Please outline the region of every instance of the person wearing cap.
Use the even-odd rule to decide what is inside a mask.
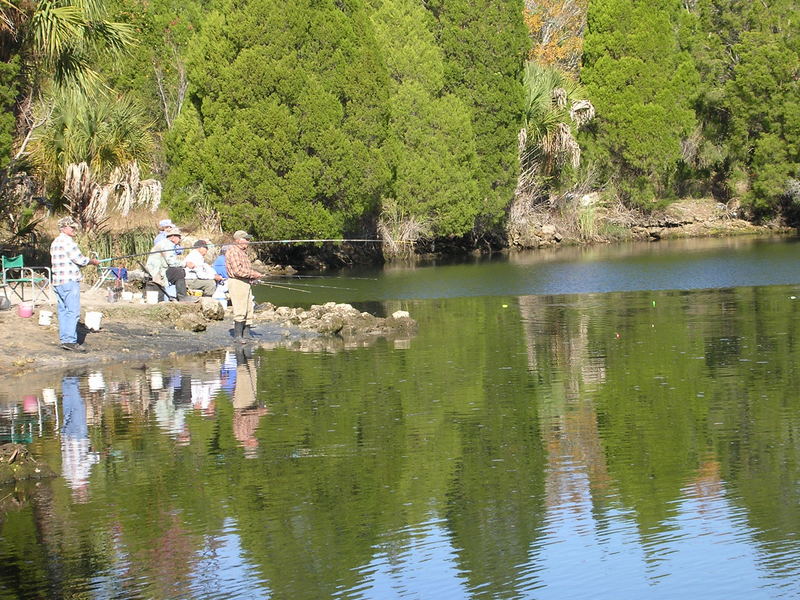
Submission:
[[[185,277],[187,288],[191,290],[201,290],[204,296],[213,296],[217,283],[223,278],[216,272],[212,266],[205,262],[205,257],[208,252],[208,243],[204,240],[197,240],[194,244],[192,249],[187,255],[184,261]]]
[[[80,282],[82,278],[80,268],[89,264],[96,265],[100,264],[98,259],[84,256],[73,239],[80,225],[70,217],[63,217],[58,222],[59,234],[50,245],[51,263],[51,275],[53,288],[57,297],[57,307],[59,326],[59,339],[62,348],[70,351],[83,352],[87,351],[78,343],[77,332],[77,325],[80,315]]]
[[[234,338],[237,343],[245,343],[245,337],[252,337],[251,328],[253,317],[253,305],[252,282],[261,278],[262,274],[252,268],[251,263],[246,253],[251,237],[247,232],[240,230],[233,234],[233,243],[228,246],[225,254],[230,298],[233,310],[234,328]]]
[[[158,224],[159,233],[157,235],[154,240],[154,245],[165,239],[166,239],[166,230],[172,228],[176,227],[170,219],[162,219]]]
[[[164,288],[169,284],[175,285],[177,300],[186,301],[194,301],[186,295],[185,272],[183,262],[179,257],[178,249],[182,248],[180,244],[182,237],[182,233],[179,228],[173,227],[165,231],[166,238],[156,244],[152,247],[146,264],[146,268],[152,279],[159,289],[159,301],[164,301],[165,292]]]

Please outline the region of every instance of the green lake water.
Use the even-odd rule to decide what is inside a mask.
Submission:
[[[281,304],[329,300],[350,301],[378,313],[408,310],[419,323],[417,335],[331,353],[275,349],[251,353],[219,352],[180,359],[9,379],[0,393],[0,439],[25,443],[33,455],[51,465],[61,477],[34,484],[0,487],[0,598],[45,598],[506,599],[653,598],[753,599],[800,598],[800,275],[793,241],[762,243],[725,241],[551,253],[301,279],[309,294],[265,288],[258,295]]]

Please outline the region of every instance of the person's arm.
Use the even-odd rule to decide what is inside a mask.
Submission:
[[[195,271],[199,278],[200,272],[202,267],[201,266],[204,262],[201,255],[197,252],[193,250],[188,253],[184,260],[184,265],[187,270]]]
[[[95,265],[99,264],[99,260],[93,258],[91,259],[82,254],[77,244],[72,240],[70,240],[71,243],[67,244],[65,249],[68,259],[78,266],[81,267],[91,264]]]
[[[183,260],[179,256],[179,249],[182,253],[182,249],[178,246],[173,245],[170,251],[164,253],[165,258],[168,266],[171,267],[184,267]]]

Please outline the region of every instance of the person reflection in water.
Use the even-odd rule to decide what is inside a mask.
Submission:
[[[86,407],[79,389],[79,381],[77,377],[68,376],[63,378],[62,386],[63,424],[61,431],[62,469],[64,477],[73,491],[73,498],[79,502],[85,502],[88,498],[89,477],[92,465],[96,464],[99,460],[99,453],[90,451]]]
[[[256,391],[257,377],[256,366],[249,348],[237,348],[236,355],[236,377],[233,392],[233,432],[236,439],[244,449],[244,457],[251,458],[257,455],[258,440],[255,434],[262,416],[268,413],[267,407],[257,406],[257,396]]]

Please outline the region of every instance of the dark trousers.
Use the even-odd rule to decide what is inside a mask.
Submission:
[[[187,289],[185,281],[185,272],[184,268],[178,267],[168,267],[166,271],[166,277],[169,284],[175,285],[175,289],[177,297],[183,297],[187,295]],[[159,293],[158,301],[161,302],[165,300],[165,293],[163,287],[152,282],[147,284],[147,289],[157,289]]]

